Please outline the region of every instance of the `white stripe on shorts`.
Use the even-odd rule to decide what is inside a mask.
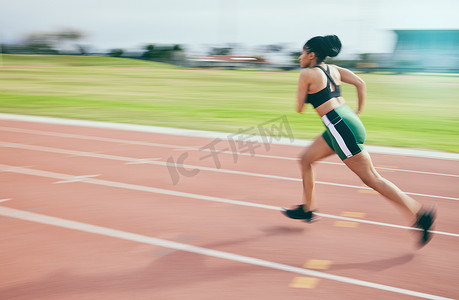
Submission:
[[[340,148],[343,152],[348,158],[352,156],[352,154],[345,143],[343,139],[332,123],[331,123],[326,115],[322,116],[322,121],[323,119],[324,123],[329,129],[333,136],[337,142]]]

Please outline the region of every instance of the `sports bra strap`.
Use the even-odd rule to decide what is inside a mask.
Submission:
[[[329,68],[327,64],[327,71],[322,67],[317,65],[318,66],[314,66],[317,67],[322,70],[333,85],[334,85],[336,91],[336,86],[337,86],[330,74],[328,72],[329,72]]]

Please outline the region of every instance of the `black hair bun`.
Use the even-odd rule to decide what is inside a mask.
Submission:
[[[341,42],[337,36],[335,35],[328,35],[323,37],[323,41],[325,45],[325,47],[323,48],[327,49],[327,51],[326,55],[330,57],[336,57],[340,52],[342,46]]]

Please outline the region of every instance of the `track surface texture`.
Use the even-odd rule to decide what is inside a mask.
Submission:
[[[301,204],[302,192],[298,158],[305,147],[286,143],[248,143],[234,136],[228,139],[131,130],[96,127],[78,123],[54,122],[24,118],[20,120],[0,117],[0,214],[2,271],[0,275],[0,299],[345,299],[459,299],[459,221],[459,160],[411,155],[370,153],[378,172],[425,205],[436,205],[438,214],[432,241],[423,248],[418,247],[419,232],[409,229],[413,222],[391,203],[367,187],[335,156],[316,164],[316,193],[321,219],[313,224],[288,219],[280,213],[282,208]]]

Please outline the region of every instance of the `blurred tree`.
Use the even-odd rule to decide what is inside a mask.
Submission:
[[[86,45],[77,45],[78,49],[80,55],[88,55],[90,47]]]
[[[65,44],[70,42],[74,42],[83,38],[84,36],[85,35],[81,32],[73,29],[63,29],[63,30],[50,34],[55,38],[57,46],[57,48],[61,51],[63,51],[65,47]]]
[[[369,53],[361,53],[360,56],[360,61],[363,62],[370,62],[370,58],[371,54]]]
[[[60,41],[73,41],[81,39],[84,35],[82,32],[76,30],[70,29],[65,29],[54,33],[54,34],[57,40]]]
[[[180,45],[176,44],[177,45],[174,45],[172,50],[175,51],[183,51],[184,50]]]
[[[57,54],[65,49],[65,44],[71,41],[76,41],[82,38],[85,35],[81,32],[76,30],[70,29],[65,29],[60,31],[55,32],[33,33],[28,34],[23,42],[25,50],[29,51],[33,53],[42,54]],[[81,49],[77,44],[75,47],[79,53],[81,53]]]
[[[230,47],[214,47],[210,49],[209,55],[229,55],[231,54],[233,49]]]
[[[178,44],[171,46],[157,46],[153,44],[150,44],[144,47],[146,51],[142,54],[141,58],[143,59],[156,61],[163,62],[170,62],[174,60],[174,53],[181,51],[183,51],[183,48],[179,45]]]
[[[55,48],[55,42],[52,34],[44,33],[30,33],[25,39],[23,43],[25,47],[25,49],[33,53],[40,54],[58,54],[58,52]]]
[[[281,45],[271,44],[273,45],[267,45],[266,47],[266,51],[269,52],[279,52],[283,50],[285,46]]]
[[[142,55],[142,58],[148,60],[152,60],[152,59],[154,56],[155,49],[155,45],[154,44],[150,44],[145,47],[145,51],[146,50]]]
[[[117,48],[118,49],[112,49],[108,54],[109,56],[114,57],[121,57],[123,55],[124,51],[125,50],[121,49]]]

